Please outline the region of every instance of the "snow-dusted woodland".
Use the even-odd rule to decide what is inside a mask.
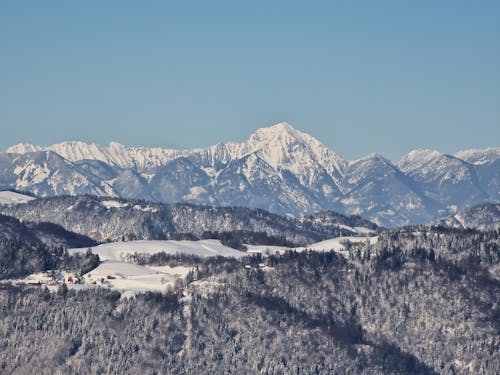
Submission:
[[[63,197],[41,198],[22,204],[6,206],[0,206],[0,213],[12,216],[24,221],[49,221],[62,226],[68,230],[90,237],[97,241],[110,241],[148,239],[182,239],[185,235],[187,239],[198,238],[218,238],[228,232],[239,232],[239,238],[244,242],[251,243],[252,239],[245,237],[246,233],[252,237],[265,237],[275,245],[289,245],[293,246],[304,245],[330,238],[345,235],[365,235],[371,231],[378,229],[376,225],[357,216],[347,216],[331,212],[323,212],[298,219],[280,216],[262,210],[237,207],[220,207],[200,206],[189,204],[162,204],[132,200],[117,200],[88,196],[65,196]]]
[[[500,288],[500,237],[498,231],[481,231],[419,226],[381,231],[376,237],[338,238],[311,245],[312,251],[302,248],[292,251],[279,247],[251,245],[246,252],[228,248],[216,240],[190,241],[135,241],[98,245],[94,254],[86,249],[65,251],[50,248],[42,242],[26,243],[13,226],[9,239],[0,236],[0,314],[0,368],[3,373],[176,373],[217,374],[221,373],[306,374],[344,373],[367,374],[497,374],[500,370],[498,299]],[[59,231],[54,235],[65,237],[72,233]]]
[[[464,207],[487,202],[499,202],[500,166],[500,149],[466,150],[449,156],[432,150],[413,150],[397,162],[393,162],[376,153],[354,161],[346,160],[309,135],[295,129],[288,123],[280,123],[271,127],[258,129],[243,143],[227,142],[203,149],[187,150],[129,147],[116,143],[104,146],[79,142],[64,142],[47,147],[25,144],[14,145],[0,155],[0,186],[28,191],[43,196],[89,194],[103,196],[142,199],[150,201],[172,203],[183,202],[223,206],[243,206],[264,209],[278,214],[299,216],[329,209],[348,214],[359,214],[382,226],[394,226],[428,222],[434,218],[451,214]]]

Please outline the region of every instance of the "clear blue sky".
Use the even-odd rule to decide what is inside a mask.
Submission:
[[[311,134],[346,158],[356,158],[375,151],[395,159],[413,148],[424,147],[451,153],[460,149],[500,145],[500,1],[237,1],[4,1],[0,2],[0,150],[19,141],[46,145],[65,140],[80,140],[105,144],[113,140],[129,145],[191,147],[207,146],[222,141],[244,139],[256,128],[284,120]]]

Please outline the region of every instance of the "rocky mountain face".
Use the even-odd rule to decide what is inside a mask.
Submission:
[[[299,219],[284,217],[263,210],[238,207],[219,207],[188,204],[165,204],[134,200],[103,198],[92,196],[59,196],[61,197],[42,198],[16,205],[0,205],[0,212],[17,218],[23,221],[42,222],[49,221],[72,231],[99,241],[180,239],[186,234],[200,238],[207,232],[231,232],[242,231],[254,233],[261,233],[299,245],[304,245],[339,236],[364,235],[369,231],[377,231],[377,226],[358,216],[347,216],[332,212],[323,212]]]
[[[465,229],[494,230],[500,230],[500,204],[486,203],[487,204],[482,204],[471,207],[467,207],[454,214],[433,221],[433,224],[452,228]]]
[[[154,202],[174,203],[180,202],[221,206],[242,206],[265,209],[278,214],[298,217],[324,210],[337,210],[343,213],[361,215],[383,226],[393,226],[427,222],[433,218],[455,212],[463,207],[479,203],[500,201],[500,148],[461,151],[454,156],[428,150],[414,150],[395,164],[377,153],[355,161],[344,159],[309,135],[295,129],[287,123],[280,123],[271,127],[258,129],[243,143],[227,142],[203,149],[181,150],[127,147],[114,142],[105,147],[81,142],[65,142],[47,147],[22,144],[12,146],[0,155],[0,187],[24,190],[43,196],[91,194],[95,195],[148,200]]]

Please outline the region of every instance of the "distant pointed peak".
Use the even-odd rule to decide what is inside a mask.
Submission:
[[[294,131],[296,130],[290,123],[286,122],[280,122],[278,123],[273,125],[268,128],[273,128],[279,130]]]
[[[292,134],[297,132],[297,130],[290,124],[286,122],[281,122],[267,127],[263,127],[256,130],[254,134],[276,134],[285,133]]]
[[[295,140],[300,142],[304,142],[308,143],[315,139],[313,137],[296,129],[290,124],[286,122],[281,122],[270,126],[257,129],[250,137],[251,140],[260,142],[268,140],[279,139]]]

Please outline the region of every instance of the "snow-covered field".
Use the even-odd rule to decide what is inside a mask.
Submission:
[[[172,287],[177,279],[182,278],[192,269],[188,267],[175,267],[175,269],[168,267],[164,267],[160,270],[151,267],[138,265],[120,261],[107,260],[102,262],[99,266],[82,277],[84,285],[101,285],[124,292],[128,292],[127,296],[138,292],[155,291],[161,292],[166,290],[168,287]],[[79,284],[73,284],[77,288]]]
[[[223,245],[217,240],[184,241],[164,240],[137,240],[139,241],[118,242],[102,244],[91,248],[92,252],[98,255],[101,260],[116,260],[121,261],[125,260],[127,255],[136,253],[149,254],[153,254],[163,252],[174,255],[177,254],[196,255],[202,257],[219,256],[230,257],[234,257],[238,258],[246,255],[245,253]],[[70,253],[86,252],[87,248],[82,248],[78,249],[71,249],[67,251]]]
[[[33,197],[28,195],[18,193],[11,191],[0,191],[0,205],[7,205],[25,203],[32,200],[37,199]]]
[[[363,243],[367,241],[373,244],[377,241],[378,237],[340,237],[327,240],[312,244],[305,247],[289,248],[280,246],[262,245],[245,245],[247,248],[247,252],[239,251],[223,245],[219,240],[182,241],[166,240],[145,240],[122,242],[118,242],[102,244],[91,248],[92,252],[98,255],[102,261],[125,261],[128,255],[136,253],[143,254],[153,254],[163,252],[174,255],[177,254],[194,255],[202,257],[219,256],[240,258],[250,254],[261,254],[266,255],[271,254],[282,253],[290,250],[299,251],[309,250],[324,251],[343,251],[344,247],[343,243],[347,241],[353,243]],[[86,252],[88,248],[69,249],[69,254]]]
[[[364,243],[368,241],[372,244],[376,243],[378,239],[377,235],[372,237],[339,237],[312,244],[304,247],[290,248],[276,246],[262,245],[246,245],[248,249],[247,252],[253,254],[260,253],[264,255],[270,254],[283,253],[291,250],[299,252],[307,250],[322,251],[328,251],[332,250],[338,252],[343,252],[345,249],[344,242],[357,243]]]
[[[299,249],[304,249],[320,251],[328,251],[332,250],[334,251],[341,252],[345,250],[345,246],[343,245],[345,242],[356,243],[366,243],[368,240],[372,245],[378,241],[378,236],[371,237],[340,237],[327,240],[312,244],[304,248]]]
[[[191,268],[187,267],[147,266],[136,265],[125,261],[128,255],[137,253],[144,254],[153,254],[163,252],[173,255],[177,254],[196,255],[202,257],[220,256],[242,258],[246,253],[224,246],[217,240],[185,241],[175,241],[171,240],[161,241],[156,241],[138,240],[140,241],[119,242],[103,244],[91,248],[92,252],[98,255],[102,262],[98,267],[83,276],[82,280],[85,284],[71,284],[71,288],[82,288],[90,286],[99,285],[124,292],[125,297],[139,292],[152,291],[164,291],[173,286],[176,280],[185,278]],[[88,248],[69,249],[69,254],[86,252]]]
[[[345,242],[358,243],[368,242],[375,243],[379,237],[339,237],[312,244],[306,247],[292,248],[264,245],[247,245],[247,252],[240,251],[224,246],[219,240],[177,241],[170,240],[162,241],[148,241],[144,240],[103,244],[91,248],[92,252],[99,255],[101,262],[99,266],[81,277],[77,277],[68,273],[57,273],[53,275],[49,272],[30,275],[23,279],[9,281],[14,283],[39,284],[48,287],[52,290],[56,290],[60,284],[65,283],[71,289],[81,289],[97,287],[104,287],[123,292],[122,296],[130,296],[140,292],[153,291],[163,292],[172,287],[177,280],[185,278],[192,268],[180,266],[175,267],[163,266],[144,266],[126,262],[127,255],[136,253],[143,254],[152,254],[163,252],[173,255],[177,254],[196,255],[202,257],[220,256],[240,258],[248,255],[257,254],[267,255],[281,253],[292,250],[300,252],[305,250],[326,251],[332,250],[343,253],[345,249]],[[69,254],[86,252],[88,248],[68,249]]]
[[[80,277],[68,272],[42,272],[30,275],[24,278],[18,279],[2,280],[0,283],[11,283],[15,285],[24,284],[47,287],[50,291],[57,291],[60,285],[66,284],[69,289],[79,290],[98,287],[104,287],[122,292],[122,297],[126,297],[131,296],[137,293],[151,291],[164,292],[169,288],[173,287],[177,279],[185,279],[185,277],[193,268],[180,266],[174,267],[163,266],[159,267],[153,266],[143,266],[120,261],[105,260],[96,268]]]

